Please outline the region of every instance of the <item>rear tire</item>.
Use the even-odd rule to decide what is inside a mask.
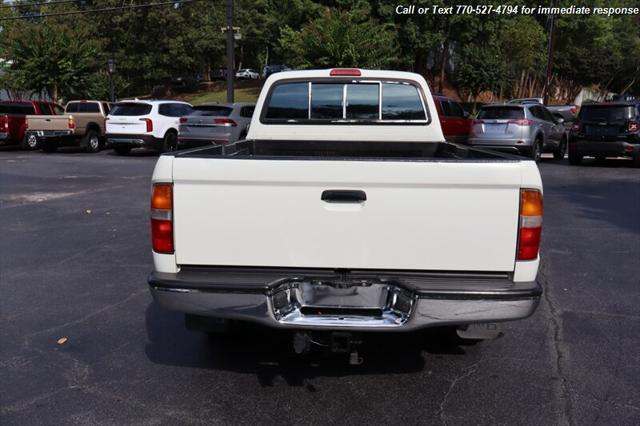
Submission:
[[[101,146],[99,134],[94,130],[89,130],[83,139],[83,145],[86,153],[95,153],[99,151]]]
[[[127,155],[131,151],[131,147],[127,146],[114,146],[113,148],[117,155]]]
[[[57,141],[53,140],[44,140],[42,143],[42,150],[47,153],[53,153],[57,151],[58,147]]]
[[[163,140],[161,151],[162,153],[176,151],[177,149],[177,134],[173,131],[168,131]]]
[[[39,148],[40,147],[40,143],[36,135],[32,133],[30,134],[25,134],[21,143],[21,145],[22,149],[27,150],[35,150]]]
[[[531,149],[531,159],[538,163],[541,161],[542,149],[542,141],[540,138],[536,138],[536,139]]]
[[[553,153],[554,159],[559,160],[560,160],[564,159],[567,149],[567,140],[564,136],[561,140],[559,145]]]

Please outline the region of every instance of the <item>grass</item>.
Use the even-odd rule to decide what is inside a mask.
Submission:
[[[181,96],[184,100],[194,105],[211,102],[218,102],[222,103],[226,102],[226,85],[217,83],[212,85],[208,88],[194,93],[186,94]],[[234,90],[234,98],[235,102],[255,102],[260,92],[262,85],[251,82],[241,82],[236,84]]]

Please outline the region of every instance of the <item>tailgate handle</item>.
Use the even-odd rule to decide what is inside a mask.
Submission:
[[[365,192],[360,190],[326,190],[322,192],[321,199],[323,201],[331,203],[361,203],[366,201],[367,197]]]

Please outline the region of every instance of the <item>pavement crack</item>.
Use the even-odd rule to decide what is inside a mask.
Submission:
[[[559,389],[557,393],[562,403],[561,417],[558,424],[574,426],[576,424],[574,417],[568,378],[567,379],[564,363],[568,358],[562,338],[562,321],[559,310],[551,296],[549,281],[546,272],[546,263],[543,262],[537,276],[543,287],[543,298],[549,308],[552,332],[551,335],[551,347],[554,358],[553,366],[554,368],[554,375],[560,379]]]
[[[475,363],[464,369],[462,373],[450,381],[450,385],[443,397],[440,403],[438,408],[437,415],[443,425],[447,424],[445,417],[445,409],[448,402],[449,398],[453,391],[456,386],[463,380],[473,375],[477,370],[479,364],[485,360],[480,360]]]
[[[91,313],[77,319],[42,330],[37,331],[29,334],[24,337],[24,342],[26,346],[28,346],[32,338],[39,335],[45,334],[67,327],[83,323],[109,310],[127,303],[130,300],[142,294],[147,292],[146,288],[142,288],[119,301],[102,307]]]

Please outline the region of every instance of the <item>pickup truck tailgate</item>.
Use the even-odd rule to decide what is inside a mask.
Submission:
[[[519,161],[487,162],[308,160],[183,158],[176,157],[173,165],[176,262],[181,265],[274,266],[329,268],[463,271],[514,271],[521,178]],[[322,200],[323,194],[364,194],[367,200]]]
[[[69,117],[66,115],[44,115],[42,116],[32,115],[27,116],[29,129],[32,130],[48,131],[55,130],[68,130],[69,126]]]

